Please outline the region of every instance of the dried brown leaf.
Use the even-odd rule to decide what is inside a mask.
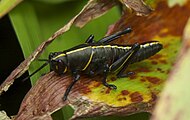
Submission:
[[[82,27],[88,22],[94,19],[99,17],[104,14],[110,9],[118,3],[114,0],[89,0],[89,2],[85,6],[83,10],[83,14],[82,14],[76,18],[75,22],[76,26],[81,27]]]
[[[67,104],[70,104],[75,110],[74,116],[71,118],[73,119],[85,117],[99,116],[114,115],[114,114],[118,115],[133,114],[137,112],[145,111],[149,111],[153,104],[143,103],[132,104],[126,107],[117,107],[109,106],[104,103],[101,103],[96,101],[92,101],[86,97],[81,95],[81,93],[85,91],[86,87],[87,86],[84,86],[89,84],[95,80],[100,79],[99,77],[96,77],[92,79],[88,79],[90,78],[82,75],[82,81],[80,81],[76,84],[75,85],[69,95],[68,100],[64,102],[62,99],[65,91],[67,87],[72,81],[71,76],[67,75],[68,76],[58,76],[53,72],[50,73],[42,77],[36,84],[27,94],[24,99],[20,107],[20,109],[16,117],[15,116],[15,120],[28,120],[49,118],[52,113],[61,108]]]
[[[122,1],[120,2],[129,8],[133,9],[136,13],[138,15],[142,15],[140,16],[144,15],[148,15],[152,10],[149,6],[144,3],[143,0],[120,0],[118,1]]]

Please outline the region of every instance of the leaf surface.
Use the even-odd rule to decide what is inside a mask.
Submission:
[[[1,18],[11,10],[17,5],[24,0],[1,0],[0,3],[0,18]]]

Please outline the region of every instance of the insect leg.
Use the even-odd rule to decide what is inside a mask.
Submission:
[[[104,75],[103,73],[104,77],[102,80],[103,85],[109,88],[113,89],[117,89],[117,87],[116,86],[112,84],[108,84],[107,81],[106,81],[109,70],[109,66],[107,64],[104,69]]]
[[[98,43],[108,43],[120,37],[122,36],[120,35],[126,34],[131,32],[132,30],[129,26],[128,28],[124,29],[126,30],[120,31],[112,35],[108,36],[105,37],[98,41]]]
[[[118,78],[130,76],[130,75],[135,74],[133,72],[129,72],[125,74],[124,73],[124,72],[130,63],[131,62],[131,58],[132,60],[133,58],[136,54],[138,51],[140,47],[139,43],[138,45],[134,46],[136,47],[133,53],[129,58],[124,64],[120,71],[117,73],[117,76]]]
[[[80,75],[78,73],[74,72],[73,75],[74,76],[73,81],[66,90],[63,98],[63,101],[67,100],[67,97],[72,88],[76,82],[80,79]]]
[[[119,71],[118,75],[122,75],[120,74],[123,73],[123,71],[127,68],[130,63],[132,58],[134,57],[138,50],[139,50],[140,46],[137,42],[136,44],[133,45],[131,49],[127,52],[119,59],[115,62],[109,67],[110,72]]]
[[[96,42],[92,39],[94,39],[94,35],[90,35],[85,42],[86,43],[93,43]]]

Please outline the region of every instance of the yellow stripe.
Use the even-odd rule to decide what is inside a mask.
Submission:
[[[108,47],[113,48],[126,49],[131,49],[131,47],[127,46],[126,47],[114,45],[113,46],[111,45],[107,45],[103,46],[104,45],[100,46],[94,46],[91,48],[110,48]]]
[[[134,52],[134,50],[127,58],[123,63],[118,69],[115,70],[115,72],[119,70],[120,69],[122,69],[120,68],[124,65]],[[110,67],[111,69],[112,64]]]
[[[94,52],[92,48],[92,52],[90,57],[86,65],[82,70],[84,71],[89,65],[92,60],[92,58],[94,54]]]
[[[66,54],[69,54],[80,51],[90,48],[92,47],[90,46],[82,48],[81,48],[67,52]]]
[[[63,54],[60,54],[57,56],[51,59],[53,59],[54,60],[60,57],[62,57],[66,55],[67,54],[61,53]]]
[[[149,42],[151,43],[147,43],[143,45],[140,45],[140,48],[146,48],[146,47],[154,45],[160,43],[158,42]]]
[[[99,45],[101,46],[91,46],[93,47],[90,46],[82,48],[81,48],[74,50],[70,51],[65,54],[63,53],[53,58],[53,60],[57,59],[57,58],[65,56],[67,54],[70,54],[80,51],[90,48],[109,48],[109,47],[113,48],[126,49],[131,49],[131,47],[127,46],[126,47],[114,45],[115,46],[107,45],[103,46],[105,45]]]
[[[65,73],[67,71],[67,67],[66,65],[64,72]]]
[[[113,47],[110,45],[102,45],[98,46],[92,46],[92,48],[102,48]]]

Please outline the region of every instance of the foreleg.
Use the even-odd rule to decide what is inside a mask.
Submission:
[[[80,79],[80,75],[76,72],[73,72],[73,81],[72,82],[66,90],[63,98],[64,101],[67,100],[67,97],[72,88],[76,82]]]
[[[104,76],[102,80],[103,85],[109,88],[113,89],[117,89],[117,87],[116,86],[112,84],[108,84],[106,80],[107,80],[107,76],[109,71],[109,66],[107,65],[109,64],[105,65],[103,73],[103,77]]]

